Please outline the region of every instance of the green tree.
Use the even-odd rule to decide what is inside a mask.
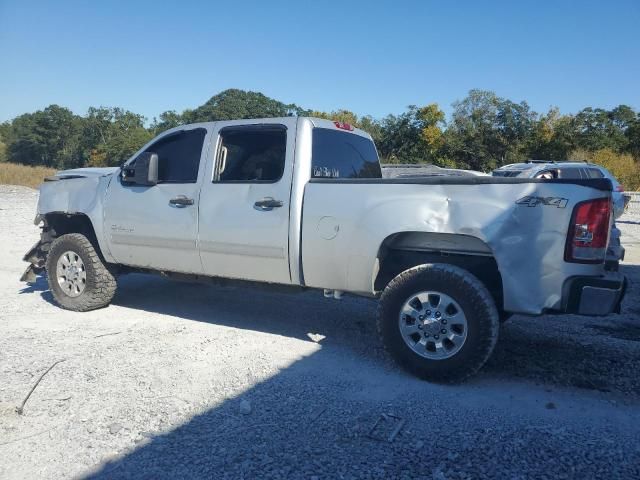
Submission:
[[[183,116],[184,114],[176,113],[178,112],[172,110],[170,111],[166,111],[160,114],[159,119],[154,118],[154,120],[150,128],[151,131],[155,134],[157,134],[170,129],[176,127],[185,123]],[[188,116],[191,114],[187,110],[186,115]]]
[[[372,138],[377,146],[380,142],[382,131],[382,127],[379,121],[376,120],[372,117],[367,115],[360,118],[358,124],[358,128],[363,130],[370,134]]]
[[[445,133],[446,154],[459,165],[474,169],[487,171],[501,164],[522,161],[528,156],[527,145],[533,131],[537,114],[531,110],[526,102],[517,103],[498,97],[494,92],[479,90],[471,90],[466,98],[453,104],[452,120]]]
[[[5,162],[6,162],[8,158],[7,153],[7,147],[5,143],[1,140],[0,141],[0,163]]]
[[[186,123],[190,123],[223,120],[280,117],[296,115],[306,112],[294,104],[286,104],[266,96],[261,93],[234,89],[228,89],[214,96],[201,106],[191,111],[184,112],[182,116]]]
[[[8,122],[0,123],[0,162],[6,162],[8,159],[8,149],[7,145],[11,130],[11,124]]]
[[[152,137],[166,130],[186,123],[246,118],[278,117],[292,115],[309,115],[350,123],[370,133],[383,161],[410,163],[432,163],[437,165],[489,170],[500,164],[521,161],[528,158],[564,160],[577,150],[591,156],[596,155],[634,183],[632,171],[640,158],[640,114],[627,105],[620,105],[610,110],[591,107],[584,108],[575,115],[562,115],[556,107],[539,116],[524,102],[517,103],[485,90],[471,90],[465,98],[453,104],[453,114],[448,122],[438,105],[410,106],[400,115],[389,115],[379,120],[343,109],[327,112],[306,110],[294,104],[286,104],[257,92],[230,89],[219,93],[197,108],[179,113],[171,110],[161,113],[147,130],[144,116],[120,108],[92,107],[83,118],[62,107],[53,104],[41,111],[22,115],[0,125],[0,160],[64,168],[86,165],[116,165],[126,160]],[[632,156],[614,157],[626,153]]]
[[[153,134],[144,127],[145,118],[141,115],[119,108],[98,107],[100,108],[91,107],[84,121],[82,133],[82,147],[89,166],[113,166],[121,164],[152,138]]]
[[[321,111],[312,111],[308,112],[308,116],[318,118],[348,123],[354,126],[359,128],[359,121],[358,116],[354,113],[348,110],[340,109],[329,113]]]
[[[434,103],[418,109],[416,115],[421,130],[420,137],[430,159],[436,158],[444,145],[443,127],[445,122],[445,115],[438,105]]]
[[[399,115],[388,115],[379,122],[376,122],[376,133],[373,137],[376,142],[381,157],[384,162],[395,163],[429,163],[444,166],[449,165],[450,161],[443,156],[442,149],[445,141],[443,132],[445,115],[436,104],[430,104],[424,107],[409,106],[406,112]]]
[[[79,141],[81,118],[75,115],[68,109],[55,105],[51,105],[43,110],[28,114],[23,114],[12,121],[10,142],[8,146],[8,156],[10,161],[32,165],[44,165],[49,167],[64,168],[75,166],[82,161],[79,149]]]
[[[573,117],[566,115],[561,115],[558,109],[554,107],[550,109],[547,113],[540,116],[534,123],[528,143],[527,147],[528,157],[532,159],[559,160],[563,160],[567,159],[569,154],[575,147],[575,134],[573,122]]]
[[[391,163],[419,163],[425,161],[425,157],[421,147],[421,127],[417,117],[418,108],[415,106],[409,106],[407,111],[399,115],[390,114],[383,118],[380,124],[380,136],[378,144],[378,150],[382,160]]]
[[[627,147],[628,152],[632,154],[636,159],[640,159],[640,113],[638,113],[635,119],[630,124],[625,133],[628,142]]]
[[[601,149],[610,149],[616,151],[622,151],[626,149],[628,142],[625,136],[625,132],[628,127],[629,120],[627,117],[629,107],[624,106],[620,106],[611,111],[600,108],[596,108],[588,107],[578,112],[574,118],[574,124],[576,143],[576,147],[590,151],[595,151]]]

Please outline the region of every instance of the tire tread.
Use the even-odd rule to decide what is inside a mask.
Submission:
[[[104,307],[110,304],[117,289],[116,277],[103,262],[95,248],[86,236],[78,233],[69,233],[56,238],[51,245],[46,264],[47,276],[52,293],[56,304],[64,309],[81,312],[88,311]],[[58,250],[69,247],[60,246],[67,242],[72,243],[83,256],[83,261],[87,260],[85,267],[92,272],[93,276],[82,295],[76,298],[66,297],[61,297],[52,286],[52,281],[48,272],[55,271],[56,266],[54,262],[57,258],[56,254]]]
[[[377,312],[377,330],[385,349],[388,354],[399,362],[401,366],[411,373],[423,379],[441,382],[461,382],[473,375],[483,366],[490,356],[497,342],[500,324],[498,311],[492,296],[483,283],[471,273],[457,266],[446,264],[424,264],[407,269],[394,278],[386,287],[379,301]],[[468,362],[465,367],[454,372],[444,370],[439,373],[431,371],[427,371],[396,352],[394,344],[387,339],[384,331],[385,323],[390,320],[386,318],[387,303],[391,301],[394,293],[401,291],[419,275],[428,275],[433,279],[440,279],[455,284],[460,288],[478,296],[477,301],[472,302],[474,314],[485,316],[488,320],[489,331],[487,335],[482,336],[474,352],[471,353],[472,362]]]

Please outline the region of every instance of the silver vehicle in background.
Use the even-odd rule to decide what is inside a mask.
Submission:
[[[612,182],[613,188],[612,197],[614,209],[614,218],[618,218],[623,214],[626,204],[629,200],[629,197],[624,195],[624,188],[610,172],[602,166],[584,161],[570,161],[560,162],[544,160],[529,160],[523,163],[518,163],[506,165],[497,169],[492,172],[492,176],[501,177],[536,178],[545,179],[583,179],[606,178]]]

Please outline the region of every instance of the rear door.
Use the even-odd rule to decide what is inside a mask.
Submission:
[[[289,214],[294,158],[296,118],[286,119],[262,120],[255,123],[245,122],[228,122],[217,124],[212,139],[212,151],[215,156],[202,187],[200,201],[198,244],[205,275],[289,284],[291,280],[289,268]]]
[[[199,181],[203,176],[201,165],[206,157],[207,129],[200,127],[187,128],[164,135],[147,147],[144,151],[157,153],[159,158],[158,172],[159,184],[152,186],[143,186],[123,182],[121,176],[113,179],[106,197],[104,211],[104,230],[107,234],[110,251],[118,263],[154,269],[188,273],[202,273],[202,267],[196,244],[198,213],[197,201],[199,192]]]

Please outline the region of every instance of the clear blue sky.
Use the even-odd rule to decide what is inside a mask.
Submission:
[[[64,1],[0,0],[0,121],[56,103],[83,115],[89,106],[121,106],[151,118],[166,110],[196,107],[221,90],[232,87],[260,91],[279,100],[321,110],[344,108],[377,117],[403,111],[407,105],[437,102],[446,110],[472,88],[489,89],[514,101],[527,100],[536,111],[543,111],[553,104],[568,114],[586,106],[612,107],[622,102],[640,110],[640,1],[444,1],[392,1],[386,2],[346,0],[341,2],[303,1],[134,1]]]

